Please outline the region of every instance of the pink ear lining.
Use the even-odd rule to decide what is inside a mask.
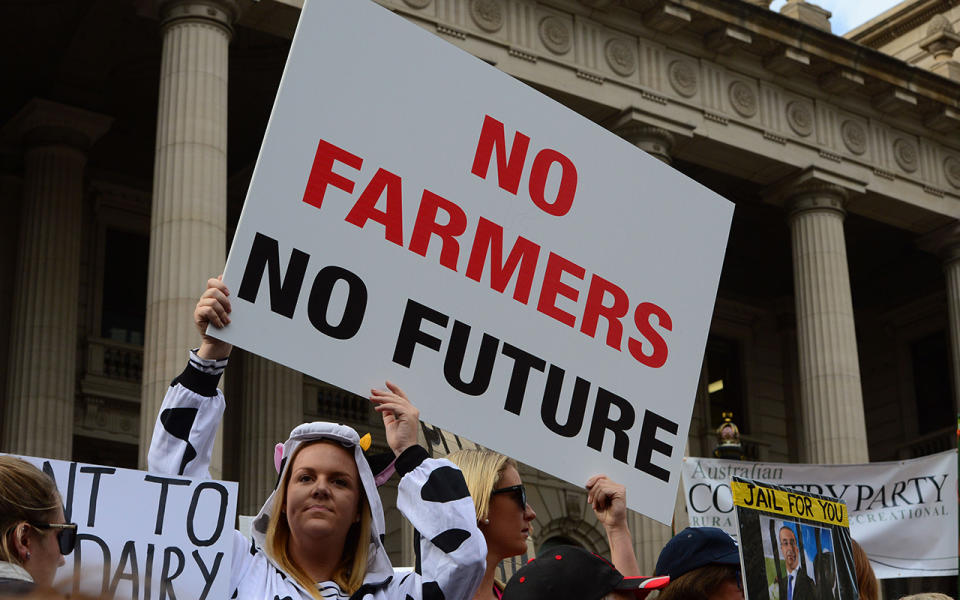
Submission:
[[[274,458],[274,462],[275,468],[279,475],[281,469],[284,445],[282,443],[278,443],[275,447]]]

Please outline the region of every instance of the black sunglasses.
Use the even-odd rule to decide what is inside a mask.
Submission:
[[[527,498],[524,485],[521,484],[497,489],[491,492],[491,496],[506,493],[513,494],[514,499],[517,501],[521,509],[525,511],[527,504]]]
[[[29,521],[28,523],[33,527],[39,530],[48,530],[52,529],[57,530],[57,535],[59,550],[62,555],[69,555],[75,547],[77,538],[77,524],[73,523],[44,523]]]

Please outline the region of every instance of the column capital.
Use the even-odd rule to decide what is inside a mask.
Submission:
[[[202,22],[218,26],[225,30],[229,35],[233,35],[233,24],[239,16],[239,7],[236,0],[157,0],[157,7],[161,22],[161,28],[165,29],[176,23],[185,21]]]
[[[810,182],[797,187],[785,202],[785,207],[790,217],[799,213],[809,211],[833,211],[845,216],[846,212],[845,206],[848,196],[847,192],[843,187],[832,184],[820,182]]]
[[[642,150],[665,163],[670,164],[672,160],[671,153],[675,143],[675,137],[671,132],[661,127],[635,122],[619,126],[614,133],[628,141]]]
[[[818,167],[809,167],[798,174],[789,177],[768,189],[764,195],[769,202],[783,206],[791,216],[797,213],[809,210],[833,210],[845,215],[845,205],[851,193],[864,193],[865,183],[853,179],[848,176],[824,170]]]
[[[66,145],[85,152],[108,130],[114,120],[110,117],[83,109],[39,98],[33,98],[4,127],[2,137],[10,138],[28,146]]]
[[[956,261],[960,261],[960,221],[953,221],[953,222],[934,231],[925,235],[917,240],[917,246],[922,250],[936,255],[942,260],[945,265]]]
[[[671,153],[678,138],[692,138],[695,124],[677,121],[644,109],[640,107],[631,106],[601,125],[669,165],[671,161]]]

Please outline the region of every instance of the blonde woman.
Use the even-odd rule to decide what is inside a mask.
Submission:
[[[324,422],[306,423],[296,427],[274,457],[279,482],[252,524],[253,546],[236,533],[231,574],[232,598],[243,600],[353,599],[388,600],[467,600],[472,596],[484,570],[485,546],[475,521],[473,506],[461,473],[449,461],[429,459],[425,450],[415,444],[419,413],[398,387],[388,383],[388,390],[374,390],[369,397],[383,417],[387,440],[396,457],[395,468],[401,476],[398,491],[398,508],[421,534],[419,570],[401,577],[395,575],[383,545],[384,515],[373,472],[365,459],[358,434],[349,427]],[[220,327],[229,322],[229,291],[219,279],[211,279],[195,310],[194,320],[202,335],[201,348],[191,352],[189,364],[167,391],[153,435],[148,461],[151,471],[191,476],[207,476],[213,442],[224,408],[223,394],[215,388],[233,347],[205,334],[209,325]]]
[[[472,600],[499,600],[505,585],[495,579],[497,564],[506,559],[526,552],[527,540],[533,532],[532,523],[537,515],[527,501],[526,492],[514,460],[492,451],[483,449],[468,449],[455,452],[446,457],[461,469],[474,502],[477,522],[487,544],[486,572]],[[588,500],[607,533],[613,564],[625,575],[637,576],[639,572],[626,519],[625,488],[602,475],[596,475],[587,482]]]
[[[37,586],[48,587],[52,584],[56,571],[64,562],[63,556],[73,550],[76,540],[77,525],[65,523],[61,498],[53,480],[34,466],[20,459],[9,456],[0,456],[0,559],[0,596],[25,593]]]

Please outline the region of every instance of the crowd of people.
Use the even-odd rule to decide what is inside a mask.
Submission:
[[[277,483],[251,525],[251,541],[236,531],[230,573],[231,598],[263,600],[321,599],[326,600],[618,600],[641,599],[655,590],[661,600],[745,600],[740,554],[734,539],[717,528],[687,528],[672,538],[660,552],[654,576],[641,575],[627,521],[625,487],[600,474],[586,481],[587,500],[605,530],[610,550],[610,561],[574,545],[555,547],[524,565],[507,583],[496,580],[497,566],[506,559],[524,554],[536,514],[528,499],[515,460],[485,449],[462,450],[442,459],[431,458],[417,442],[419,412],[400,387],[387,381],[384,389],[372,389],[368,398],[382,417],[392,461],[369,461],[356,430],[324,421],[300,424],[276,451]],[[190,355],[186,368],[173,381],[160,408],[147,459],[151,472],[207,478],[213,444],[226,404],[217,386],[233,347],[208,334],[208,327],[222,327],[230,322],[230,292],[219,278],[211,279],[193,314],[202,342]],[[0,597],[49,598],[56,571],[77,543],[77,525],[65,522],[62,500],[52,479],[28,462],[0,455]],[[385,522],[378,486],[394,472],[399,475],[397,507],[416,529],[416,564],[412,571],[395,571],[384,547]],[[860,599],[878,600],[878,584],[863,549],[854,543],[854,560]],[[795,573],[796,552],[785,527],[780,540],[789,573]],[[786,586],[789,600],[824,600],[807,594],[800,578]]]

